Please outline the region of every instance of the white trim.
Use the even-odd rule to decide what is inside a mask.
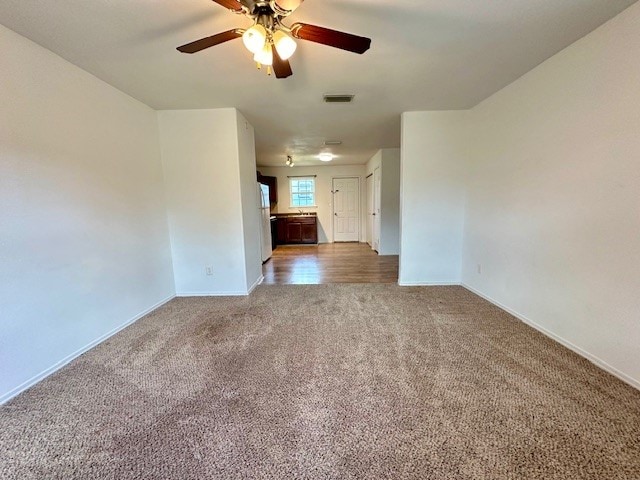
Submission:
[[[640,380],[635,379],[615,368],[596,356],[586,351],[567,340],[559,336],[523,315],[466,284],[462,283],[461,286],[473,293],[479,296],[512,315],[518,319],[552,339],[586,359],[601,369],[609,373],[633,387],[640,390]]]
[[[216,292],[178,292],[175,296],[179,298],[200,297],[234,297],[245,296],[249,295],[247,291],[238,292],[238,291],[220,291]]]
[[[379,254],[382,249],[381,241],[382,217],[382,156],[381,159],[381,163],[373,169],[372,175],[373,181],[373,209],[374,217],[372,220],[372,239],[371,248]],[[379,189],[378,191],[376,184],[376,179]],[[378,207],[376,212],[376,202]],[[377,226],[377,233],[376,230],[376,224]]]
[[[461,286],[461,282],[406,282],[398,281],[398,285],[403,287],[418,286]]]
[[[119,326],[99,337],[83,347],[70,354],[25,382],[6,393],[0,397],[0,405],[1,405],[38,383],[50,375],[62,368],[81,355],[119,332],[134,323],[138,320],[175,298],[177,295],[172,295],[145,310]]]
[[[374,239],[374,230],[375,216],[373,215],[375,206],[375,178],[373,172],[364,178],[364,194],[365,198],[364,207],[365,233],[364,231],[365,243],[367,244],[375,251],[373,247]],[[369,204],[370,196],[372,201],[371,208],[371,213],[369,213]],[[368,238],[369,233],[371,233],[371,239]],[[371,192],[368,191],[371,184]],[[371,232],[369,232],[369,225],[371,228]]]
[[[264,281],[264,277],[263,275],[259,275],[261,276],[250,286],[248,290],[247,295],[249,295]]]
[[[255,289],[259,285],[263,282],[265,276],[261,275],[248,289],[247,291],[228,291],[206,292],[178,292],[175,296],[179,298],[198,297],[230,297],[247,296],[251,294]]]
[[[289,185],[289,209],[318,208],[317,203],[317,175],[312,175],[308,176],[302,176],[288,177]],[[292,194],[293,196],[292,187],[292,180],[313,180],[313,189],[312,193],[314,202],[314,205],[296,206],[292,205]]]

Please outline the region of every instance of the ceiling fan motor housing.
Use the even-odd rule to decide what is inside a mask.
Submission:
[[[285,9],[278,5],[278,3],[274,1],[266,1],[262,0],[258,1],[248,0],[244,0],[242,3],[248,16],[257,17],[264,15],[285,17],[289,15],[292,11]]]

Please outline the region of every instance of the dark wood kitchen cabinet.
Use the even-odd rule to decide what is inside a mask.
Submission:
[[[271,207],[275,206],[278,201],[278,196],[277,177],[268,176],[264,176],[258,171],[258,182],[265,185],[269,186],[269,193],[270,203]]]
[[[287,217],[277,217],[277,229],[276,227],[277,235],[277,244],[279,245],[287,243]]]
[[[278,244],[317,244],[318,240],[317,229],[317,216],[279,216],[277,220],[277,230]]]
[[[302,232],[301,223],[288,220],[287,219],[286,238],[287,243],[302,243]]]

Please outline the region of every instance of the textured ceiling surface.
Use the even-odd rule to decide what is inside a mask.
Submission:
[[[292,154],[299,166],[320,163],[314,156],[326,149],[338,155],[333,164],[362,164],[380,148],[400,145],[400,115],[402,111],[463,109],[470,108],[633,4],[635,0],[359,0],[306,0],[289,21],[311,23],[372,38],[372,49],[362,56],[301,40],[291,63],[295,76],[280,81],[258,70],[240,39],[191,55],[179,54],[175,47],[235,27],[249,27],[249,19],[231,13],[209,0],[58,0],[54,1],[4,0],[0,4],[0,22],[155,109],[238,108],[255,127],[259,165],[283,165],[287,154]],[[351,105],[327,105],[322,102],[323,93],[349,93],[357,96]],[[342,146],[325,148],[324,140],[342,140]]]

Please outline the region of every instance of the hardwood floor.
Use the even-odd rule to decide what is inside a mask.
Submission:
[[[337,243],[308,246],[278,246],[274,251],[271,259],[263,265],[264,284],[314,284],[337,283],[396,283],[398,278],[398,256],[379,256],[367,244],[357,243]]]

